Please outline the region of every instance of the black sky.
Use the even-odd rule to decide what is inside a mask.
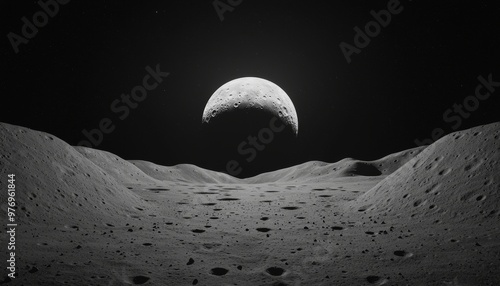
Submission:
[[[444,134],[500,120],[500,86],[470,112],[460,116],[453,108],[454,104],[462,104],[468,96],[474,96],[479,75],[500,82],[499,50],[500,46],[500,10],[495,1],[399,1],[403,10],[385,27],[348,63],[339,46],[342,41],[354,46],[355,26],[362,28],[374,18],[369,11],[385,9],[390,1],[256,1],[244,0],[231,11],[224,13],[222,22],[211,1],[73,1],[60,6],[57,14],[15,53],[7,35],[11,32],[22,36],[23,16],[32,22],[34,13],[42,9],[37,1],[5,1],[1,4],[3,43],[1,53],[4,72],[0,84],[2,95],[0,121],[52,133],[73,146],[86,139],[81,130],[97,129],[102,118],[109,118],[115,127],[96,148],[114,153],[126,159],[141,159],[164,165],[191,163],[205,168],[224,171],[227,160],[234,159],[244,162],[244,177],[313,160],[334,162],[346,157],[370,160],[417,146],[415,139],[430,138],[434,128],[441,128]],[[268,152],[259,152],[253,162],[245,162],[246,157],[236,152],[237,146],[226,152],[217,147],[217,142],[244,141],[231,132],[217,138],[202,128],[201,117],[205,104],[216,89],[227,81],[243,76],[255,76],[270,80],[285,90],[294,103],[299,119],[299,137],[290,141],[277,139],[269,144]],[[170,74],[122,120],[109,106],[142,82],[148,66],[154,68]],[[447,121],[442,117],[449,108]]]

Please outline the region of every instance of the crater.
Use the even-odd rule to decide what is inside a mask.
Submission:
[[[379,282],[380,280],[381,282],[381,277],[373,275],[369,275],[371,276],[366,277],[366,279],[370,284],[374,284]]]
[[[218,267],[214,268],[213,267],[210,271],[210,274],[218,276],[222,276],[227,274],[229,270],[224,268]]]
[[[378,176],[382,174],[380,170],[378,168],[371,164],[362,162],[355,162],[353,165],[349,166],[345,172],[350,175],[355,176]]]
[[[358,209],[358,212],[363,212],[367,210],[367,209],[371,207],[371,204],[363,206]]]
[[[423,202],[421,199],[417,199],[419,200],[414,201],[413,206],[416,207],[420,206]]]
[[[433,193],[440,187],[440,184],[438,183],[431,186],[431,187],[426,190],[425,191],[426,194]]]
[[[403,250],[397,250],[392,253],[396,256],[407,258],[412,257],[414,254],[411,252],[410,252]]]
[[[296,210],[300,208],[301,207],[291,206],[285,206],[287,207],[283,207],[280,209],[291,210]]]
[[[132,280],[133,284],[138,285],[144,284],[150,280],[150,278],[145,276],[139,275],[140,276],[136,276],[132,278]]]
[[[271,275],[274,276],[281,276],[285,271],[285,270],[279,267],[270,267],[266,269],[266,272]]]
[[[236,201],[241,199],[238,198],[221,198],[217,200],[221,201]]]

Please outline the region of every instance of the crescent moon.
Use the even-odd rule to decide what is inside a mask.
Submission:
[[[223,113],[240,109],[256,109],[265,110],[277,117],[286,125],[291,127],[296,136],[298,133],[298,119],[296,111],[292,101],[283,89],[272,82],[258,77],[243,77],[229,81],[216,90],[209,99],[205,107],[202,118],[202,123],[208,123],[212,119]]]

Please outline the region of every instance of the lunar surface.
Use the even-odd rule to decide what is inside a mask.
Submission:
[[[16,174],[17,229],[16,236],[16,278],[8,278],[6,272],[8,233],[2,232],[2,276],[0,282],[7,285],[344,285],[500,285],[500,123],[481,126],[447,135],[431,145],[398,152],[374,161],[366,161],[349,158],[333,163],[314,161],[244,179],[239,179],[192,165],[161,166],[147,161],[128,161],[108,152],[82,147],[73,147],[51,134],[2,123],[0,127],[0,152],[1,216],[6,228],[7,208],[7,174]],[[211,114],[217,104],[210,103],[206,114]],[[288,108],[288,116],[295,117]]]
[[[215,91],[208,101],[203,112],[202,121],[205,123],[209,123],[211,119],[216,117],[223,113],[237,110],[254,109],[266,110],[278,118],[285,124],[291,127],[294,133],[298,134],[298,117],[294,106],[291,100],[284,90],[274,83],[267,80],[255,77],[243,77],[228,82]]]

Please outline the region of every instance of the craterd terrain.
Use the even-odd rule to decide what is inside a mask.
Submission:
[[[8,278],[6,272],[6,231],[2,232],[2,283],[9,285],[314,285],[500,285],[500,122],[450,134],[431,145],[395,153],[375,161],[364,161],[348,158],[335,163],[314,161],[245,179],[239,179],[192,165],[160,166],[146,161],[127,161],[111,153],[83,147],[73,147],[52,135],[9,124],[0,124],[0,184],[3,190],[7,187],[7,174],[16,174],[17,229],[16,238],[16,279]],[[1,217],[7,219],[6,191],[1,191]]]

